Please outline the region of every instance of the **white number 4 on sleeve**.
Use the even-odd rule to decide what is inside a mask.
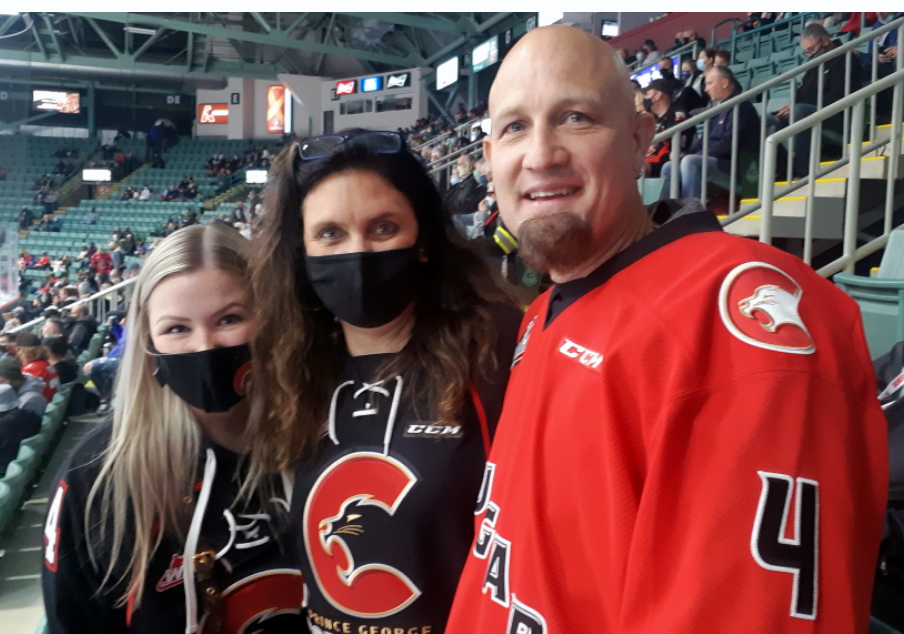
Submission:
[[[45,564],[50,571],[57,572],[57,565],[60,535],[59,523],[62,511],[62,505],[68,486],[64,481],[61,481],[57,489],[49,509],[44,530],[45,554],[44,556]]]

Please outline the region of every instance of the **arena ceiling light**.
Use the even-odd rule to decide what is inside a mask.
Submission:
[[[156,29],[137,27],[127,25],[123,27],[123,31],[135,34],[150,35],[154,35],[157,33]]]

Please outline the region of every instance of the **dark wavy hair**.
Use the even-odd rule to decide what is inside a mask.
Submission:
[[[338,382],[346,345],[333,315],[323,305],[309,281],[304,260],[302,207],[307,194],[328,177],[343,172],[370,172],[384,178],[406,197],[413,208],[418,225],[417,246],[428,253],[415,297],[415,321],[410,342],[379,371],[381,376],[403,375],[407,394],[415,402],[425,402],[435,420],[453,420],[459,415],[468,385],[491,362],[497,333],[491,313],[492,304],[516,305],[500,276],[460,238],[434,184],[419,160],[407,148],[395,154],[378,154],[362,146],[347,142],[327,158],[308,162],[302,161],[294,144],[281,152],[270,168],[265,212],[255,240],[251,262],[251,289],[258,331],[252,345],[255,360],[254,401],[250,430],[256,438],[280,438],[279,443],[255,442],[253,451],[277,450],[277,455],[259,456],[269,468],[282,469],[314,450],[327,416],[331,394]]]

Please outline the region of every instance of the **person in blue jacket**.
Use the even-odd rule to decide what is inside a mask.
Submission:
[[[709,119],[708,151],[705,158],[708,176],[719,176],[730,178],[735,109],[730,109]],[[680,179],[680,198],[700,198],[702,190],[702,169],[704,161],[702,138],[698,138],[692,145],[686,155],[682,156],[679,167]],[[738,123],[737,133],[738,155],[739,159],[743,159],[745,154],[753,154],[759,152],[759,117],[753,106],[748,102],[742,102],[737,109]],[[705,89],[716,105],[740,94],[734,75],[727,67],[713,66],[705,74]],[[667,187],[674,167],[670,161],[664,165],[661,173]],[[742,174],[736,174],[737,183],[741,181]]]

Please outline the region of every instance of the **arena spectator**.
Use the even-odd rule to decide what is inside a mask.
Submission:
[[[235,205],[230,215],[230,223],[234,224],[237,223],[244,223],[246,220],[244,206],[243,202],[239,202],[235,204]]]
[[[150,200],[152,192],[148,185],[146,184],[139,195],[139,201],[145,201]]]
[[[60,387],[59,378],[49,361],[49,352],[36,334],[28,332],[22,332],[17,335],[16,342],[17,351],[16,355],[21,367],[22,373],[40,379],[44,384],[42,395],[49,404]]]
[[[319,497],[317,482],[378,437],[395,459],[418,475],[418,485],[434,493],[408,506],[410,512],[390,525],[374,526],[373,537],[383,552],[399,552],[408,575],[425,580],[416,603],[399,603],[394,615],[373,615],[380,620],[348,615],[316,584],[310,585],[308,608],[328,619],[350,620],[349,631],[386,630],[441,632],[473,531],[473,501],[485,457],[485,442],[470,402],[490,403],[502,395],[494,372],[508,373],[510,353],[502,351],[513,345],[512,314],[486,266],[471,250],[461,247],[427,172],[401,144],[393,154],[367,151],[365,133],[354,140],[321,160],[311,157],[303,165],[284,154],[274,167],[272,182],[280,195],[273,197],[261,232],[256,235],[252,274],[259,326],[253,350],[262,359],[274,359],[255,368],[255,397],[261,394],[267,433],[285,433],[286,446],[314,443],[316,457],[296,473],[292,516]],[[387,427],[391,419],[396,428],[410,429],[408,420],[457,421],[462,438],[446,443],[401,444],[401,436]],[[295,531],[303,574],[319,567],[317,553],[306,558],[303,535]],[[381,391],[373,393],[369,428],[353,422],[367,406],[369,386],[380,379]],[[351,288],[346,280],[359,279],[359,272],[370,271],[376,284]],[[320,433],[325,415],[333,422],[333,440]],[[335,367],[336,372],[293,372],[289,368]],[[393,228],[383,237],[373,230],[384,225],[382,218],[392,218]],[[493,430],[496,407],[486,406],[486,427]],[[497,362],[483,371],[480,349]],[[337,227],[335,241],[323,236],[325,227]],[[387,419],[385,409],[395,398],[402,399]],[[301,234],[305,250],[290,246]],[[371,479],[362,472],[353,489]],[[461,414],[445,415],[438,408],[457,409]],[[269,402],[286,403],[285,407],[268,407]],[[334,339],[337,321],[342,335]],[[473,372],[474,384],[464,377]]]
[[[14,388],[8,384],[0,384],[0,474],[5,473],[10,462],[16,459],[21,441],[40,433],[41,423],[41,417],[31,411],[20,409],[19,398]]]
[[[23,205],[18,217],[18,221],[20,230],[24,231],[30,229],[34,219],[34,215],[29,207]]]
[[[877,53],[877,79],[881,79],[896,71],[896,59],[899,54],[898,29],[892,29],[881,36],[876,40],[871,40],[868,44],[867,51],[861,55],[865,70],[871,75],[873,49],[875,45]],[[876,98],[876,123],[881,124],[887,124],[891,121],[893,90],[889,88],[879,93]],[[876,12],[877,19],[871,30],[876,30],[889,23],[903,16],[903,12]]]
[[[120,240],[119,245],[124,255],[128,256],[133,254],[136,246],[136,237],[130,228],[126,227]],[[118,271],[122,267],[116,267]]]
[[[264,472],[261,480],[248,481],[250,502],[238,497],[248,473],[257,473],[259,461],[248,456],[251,444],[242,437],[250,408],[246,400],[252,326],[244,296],[244,254],[231,243],[247,247],[245,240],[230,234],[231,242],[204,240],[202,236],[228,233],[215,227],[195,227],[180,232],[164,246],[176,246],[174,251],[159,251],[136,285],[135,326],[125,359],[115,414],[107,425],[98,425],[66,459],[51,489],[67,491],[58,514],[50,513],[47,525],[59,527],[59,547],[51,556],[56,565],[43,567],[43,597],[50,631],[199,631],[199,621],[207,629],[212,619],[250,606],[244,598],[224,592],[215,607],[202,599],[195,607],[193,585],[206,576],[188,560],[184,584],[172,583],[181,564],[173,565],[173,552],[201,552],[214,543],[222,559],[215,568],[222,587],[252,587],[262,578],[276,580],[280,593],[302,605],[304,590],[298,575],[286,575],[285,565],[294,560],[281,545],[287,544],[288,483],[277,473]],[[274,617],[287,632],[306,630],[303,613],[277,614],[263,602],[239,620],[272,627]],[[165,314],[184,326],[188,337],[168,337],[169,330],[158,328]],[[161,604],[158,570],[172,569],[166,584],[176,586]],[[91,544],[109,541],[122,542],[122,547],[93,558]],[[157,518],[182,517],[196,528],[187,533]],[[203,492],[187,501],[201,472],[205,473]],[[98,524],[83,521],[104,510],[109,512]],[[235,509],[235,522],[223,521],[223,509]],[[155,535],[159,546],[151,549],[142,535]],[[253,444],[258,449],[271,442],[257,437]],[[215,513],[218,521],[201,521]],[[187,244],[192,235],[201,239]]]
[[[714,64],[719,66],[728,67],[731,65],[731,52],[724,50],[717,50],[715,55]]]
[[[64,336],[66,331],[64,323],[58,318],[47,318],[42,326],[41,332],[42,338],[46,339],[56,337],[60,337]]]
[[[113,267],[113,261],[111,256],[104,247],[100,247],[90,258],[91,267],[95,273],[103,277],[108,276]]]
[[[0,357],[5,356],[15,356],[16,347],[15,345],[16,333],[4,332],[0,334]]]
[[[492,163],[500,213],[519,241],[520,254],[534,271],[548,271],[555,285],[528,308],[474,520],[478,531],[464,567],[445,634],[540,632],[700,633],[707,632],[864,632],[887,494],[888,462],[886,427],[878,402],[859,309],[854,301],[797,257],[754,240],[731,235],[696,201],[667,201],[650,210],[642,204],[635,181],[654,130],[651,116],[634,114],[625,71],[599,38],[566,25],[537,28],[521,38],[502,62],[490,93],[493,130],[484,150]],[[765,328],[756,313],[782,309],[790,310],[807,333],[796,353]]]
[[[120,270],[124,265],[124,253],[120,242],[112,242],[108,245],[110,250],[113,264],[113,270]]]
[[[668,86],[667,89],[671,97],[673,98],[682,85],[679,79],[674,76],[672,59],[668,57],[665,57],[659,60],[658,65],[660,76],[660,80],[666,82]]]
[[[457,160],[456,172],[460,181],[450,188],[443,199],[447,209],[453,215],[473,213],[486,195],[486,180],[480,170],[475,169],[474,161],[472,156],[464,155]]]
[[[92,225],[96,225],[99,220],[100,220],[100,216],[97,211],[96,207],[92,207],[90,211],[83,220],[83,224]]]
[[[671,85],[667,80],[660,79],[652,81],[644,91],[645,108],[656,117],[656,134],[669,129],[687,118],[686,113],[677,109],[671,95]],[[647,176],[659,177],[663,166],[671,160],[671,140],[668,139],[650,146],[645,159]],[[683,155],[689,151],[694,135],[694,131],[692,127],[680,136],[682,140],[680,150]]]
[[[843,33],[851,32],[855,38],[860,36],[861,32],[861,20],[863,16],[861,12],[851,12],[848,19],[838,32]],[[865,12],[866,26],[872,26],[875,22],[877,18],[877,12]]]
[[[13,356],[5,356],[0,359],[0,384],[9,384],[14,388],[19,398],[20,409],[31,412],[40,417],[44,415],[48,400],[43,395],[46,388],[44,381],[34,376],[23,374],[19,361]]]
[[[44,344],[48,351],[48,356],[51,366],[58,376],[61,385],[66,385],[76,380],[78,375],[78,365],[75,359],[72,358],[68,344],[64,336],[55,336],[44,339]]]
[[[646,39],[641,48],[644,56],[641,62],[641,66],[645,66],[650,65],[656,62],[661,58],[661,54],[658,50],[654,41],[650,39]]]
[[[74,306],[71,312],[73,319],[68,340],[69,345],[74,354],[78,355],[88,348],[91,339],[98,329],[98,323],[94,316],[90,314],[86,304],[82,303]]]
[[[730,109],[709,119],[709,145],[706,159],[708,175],[730,177],[734,118],[734,109]],[[682,198],[700,198],[702,191],[703,140],[699,138],[693,144],[686,155],[681,159],[679,176]],[[737,144],[740,161],[759,151],[759,118],[754,108],[747,100],[738,106],[738,135]],[[720,103],[740,94],[733,75],[729,69],[719,66],[712,66],[706,73],[706,90],[715,104]],[[671,162],[663,167],[661,175],[668,181],[674,168]]]
[[[817,66],[806,71],[795,94],[794,120],[799,121],[817,111],[819,78],[822,74],[823,88],[822,103],[823,107],[833,104],[845,95],[846,70],[846,56],[839,56],[826,62],[823,67]],[[811,23],[806,26],[801,34],[800,45],[809,59],[814,59],[837,48],[839,44],[833,41],[824,27],[818,23]],[[809,173],[811,138],[811,130],[807,129],[794,136],[793,173],[799,177]],[[766,119],[769,124],[782,129],[791,123],[791,107],[788,103]],[[839,140],[843,129],[843,112],[822,123],[824,136],[832,131]],[[850,94],[862,88],[862,68],[856,63],[850,66]]]

